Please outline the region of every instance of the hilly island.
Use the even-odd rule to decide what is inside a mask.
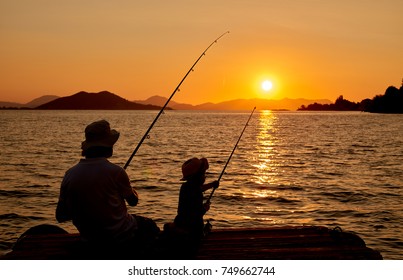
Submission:
[[[150,105],[144,105],[129,101],[114,94],[107,91],[103,91],[98,93],[90,93],[82,91],[73,95],[65,97],[58,98],[54,100],[36,107],[36,109],[51,110],[153,110],[160,109],[160,106]]]
[[[218,103],[205,103],[197,105],[179,103],[171,100],[168,105],[167,110],[249,110],[254,107],[260,110],[275,110],[279,111],[283,110],[336,111],[360,111],[380,113],[403,113],[403,84],[399,89],[393,86],[389,86],[383,95],[377,95],[371,99],[368,98],[356,103],[343,98],[342,94],[334,103],[326,99],[314,100],[285,98],[280,100],[260,99],[256,98],[252,99],[239,99],[226,101]],[[26,104],[21,104],[9,102],[0,102],[0,109],[30,109],[53,110],[159,110],[164,106],[168,99],[164,97],[156,95],[144,100],[129,101],[113,93],[106,91],[95,93],[81,91],[70,96],[60,97],[53,95],[47,95],[37,98]]]
[[[158,110],[166,103],[167,98],[159,96],[153,96],[145,100],[129,101],[113,93],[107,91],[103,91],[96,93],[92,93],[81,91],[70,96],[60,97],[54,95],[38,98],[26,104],[22,104],[7,102],[0,102],[0,108],[15,108],[50,110]],[[315,100],[301,99],[291,99],[287,98],[280,100],[258,99],[241,99],[233,100],[217,103],[205,103],[197,105],[178,103],[172,100],[168,105],[168,109],[181,110],[249,110],[255,106],[260,110],[296,110],[301,106],[306,106],[312,103],[328,103],[331,101],[324,99]],[[41,100],[43,103],[38,105]]]

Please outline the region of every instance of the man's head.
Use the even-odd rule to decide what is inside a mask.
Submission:
[[[103,150],[112,150],[113,146],[118,139],[120,134],[115,130],[110,128],[110,126],[108,122],[104,120],[100,120],[92,123],[87,126],[85,130],[85,141],[83,141],[81,146],[83,155],[88,155],[89,151],[94,149]]]

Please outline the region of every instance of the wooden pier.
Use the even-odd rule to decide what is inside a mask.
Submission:
[[[364,240],[354,233],[343,231],[339,228],[329,229],[325,227],[307,226],[293,227],[289,226],[281,227],[259,228],[248,228],[214,229],[204,239],[197,253],[190,257],[191,259],[212,260],[260,260],[264,259],[277,260],[356,260],[383,259],[380,253],[366,246]],[[57,259],[61,260],[70,259],[92,259],[96,258],[109,259],[177,259],[190,258],[188,256],[174,255],[167,251],[157,249],[154,253],[145,256],[137,255],[102,254],[95,252],[86,252],[82,247],[82,242],[78,234],[72,234],[61,231],[49,233],[24,234],[18,241],[11,252],[5,255],[4,259],[21,259],[28,260],[37,259],[52,260]],[[108,252],[99,247],[100,251]]]

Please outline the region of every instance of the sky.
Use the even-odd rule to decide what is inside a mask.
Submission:
[[[169,97],[191,66],[209,44],[226,31],[230,32],[211,47],[182,85],[180,90],[172,99],[177,102],[196,104],[243,98],[247,99],[256,98],[280,99],[287,98],[327,99],[333,101],[342,94],[345,99],[356,102],[384,93],[388,86],[401,87],[403,72],[403,1],[399,0],[340,0],[336,1],[302,0],[283,0],[279,1],[263,0],[118,0],[114,1],[104,0],[0,0],[0,101],[25,103],[43,95],[69,96],[80,91],[96,92],[107,90],[129,100],[143,100],[154,95]],[[261,86],[265,80],[272,82],[272,89],[265,91]]]

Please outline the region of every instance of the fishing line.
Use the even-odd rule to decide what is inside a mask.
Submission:
[[[202,53],[194,63],[183,78],[182,79],[164,105],[159,112],[152,123],[143,136],[137,146],[134,150],[124,166],[124,169],[126,169],[130,163],[132,159],[146,138],[148,137],[149,133],[156,122],[170,101],[177,91],[179,91],[181,85],[187,77],[193,70],[195,66],[203,56],[204,56],[211,46],[215,44],[221,38],[228,33],[230,32],[228,31],[221,35],[210,44]]]
[[[248,125],[249,122],[256,108],[257,107],[254,107],[243,129],[232,151],[221,173],[219,176],[218,181],[220,181],[224,173],[226,168],[232,157],[238,145],[239,141],[240,141],[245,130]],[[209,203],[214,193],[215,189],[214,187],[209,197],[206,202]]]

